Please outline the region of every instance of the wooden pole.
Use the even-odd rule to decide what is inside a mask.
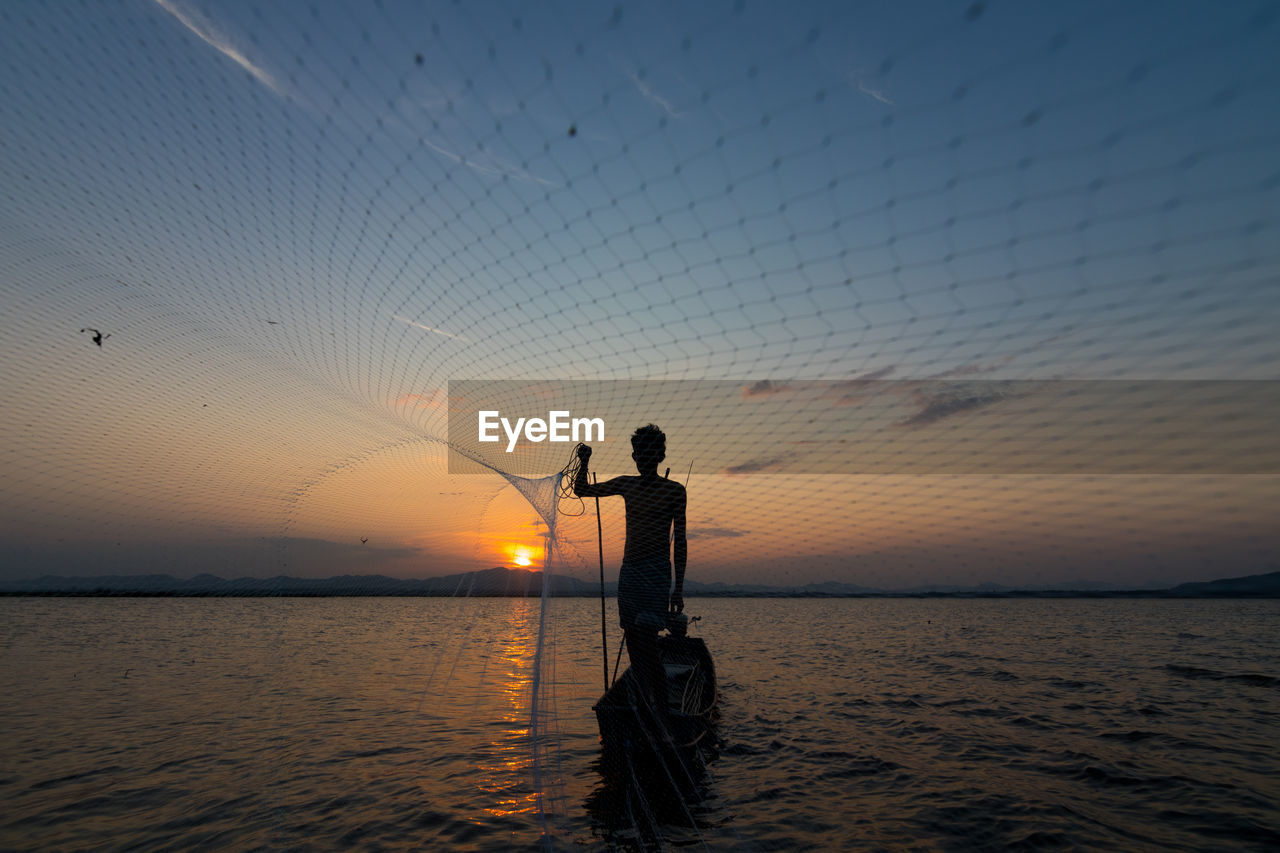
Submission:
[[[607,629],[604,571],[602,529],[599,500],[597,494],[595,501],[597,517],[600,581],[602,652],[602,660],[604,691],[608,691],[609,685],[607,655]],[[598,477],[593,473],[593,483],[598,484]]]

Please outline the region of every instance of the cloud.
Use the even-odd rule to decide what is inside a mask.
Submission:
[[[38,566],[44,574],[86,575],[86,569],[96,575],[128,575],[161,574],[175,571],[174,554],[182,551],[181,574],[188,577],[203,573],[267,578],[283,574],[312,578],[345,574],[414,571],[429,563],[433,556],[422,549],[398,542],[381,543],[374,532],[366,545],[359,542],[360,531],[354,531],[343,541],[304,537],[200,536],[187,541],[125,541],[106,550],[101,542],[87,541],[28,546],[17,550],[13,566]],[[0,580],[36,574],[32,571],[13,570],[0,565]]]
[[[988,363],[967,363],[930,376],[929,379],[969,376],[984,373],[993,372],[1010,363],[1014,358],[1016,354],[1008,354]]]
[[[1025,395],[999,388],[980,391],[966,390],[962,384],[958,390],[927,392],[916,389],[912,394],[920,408],[914,415],[897,424],[902,427],[913,427],[929,425],[954,415],[986,407]]]
[[[461,335],[452,333],[433,327],[422,324],[399,315],[393,314],[393,319],[404,323],[413,327],[450,338],[466,342],[469,340]]]
[[[883,104],[890,106],[895,106],[896,104],[884,89],[872,85],[866,81],[861,72],[853,71],[849,76],[851,85],[859,92]]]
[[[405,135],[406,139],[419,143],[441,157],[490,178],[507,177],[551,187],[559,187],[558,183],[533,173],[522,167],[497,155],[474,136],[473,130],[481,124],[491,124],[493,117],[505,113],[484,100],[470,94],[470,88],[439,83],[432,93],[399,96],[376,116],[380,127]],[[437,138],[433,140],[423,135],[422,127],[428,124],[437,130]],[[459,148],[471,150],[468,154],[459,153]],[[367,125],[361,125],[360,132],[367,132]],[[448,144],[438,141],[443,136]]]
[[[488,151],[481,148],[482,158],[468,157],[456,153],[423,138],[422,144],[444,157],[489,177],[500,177],[504,175],[546,186],[558,186],[555,182],[541,177],[513,164],[505,161]]]
[[[965,364],[931,375],[931,379],[971,376],[990,371],[992,366],[976,363]]]
[[[753,384],[743,388],[742,397],[747,398],[763,396],[769,396],[790,390],[789,386],[784,383],[776,383],[770,380],[759,380]]]
[[[875,383],[882,380],[895,370],[895,366],[890,365],[852,379],[832,382],[827,393],[823,395],[823,399],[832,400],[837,406],[844,406],[853,405],[866,399],[867,391],[876,387]]]
[[[156,4],[182,24],[185,28],[207,44],[234,62],[276,94],[285,97],[290,93],[268,72],[251,61],[232,44],[225,34],[221,33],[214,24],[194,9],[186,8],[174,0],[155,0]]]
[[[628,76],[636,88],[644,98],[665,112],[669,117],[677,118],[681,115],[670,102],[658,94],[634,72],[630,72]]]
[[[724,472],[731,476],[750,473],[755,473],[779,467],[785,461],[784,457],[779,456],[766,459],[753,460],[739,465],[725,467]]]

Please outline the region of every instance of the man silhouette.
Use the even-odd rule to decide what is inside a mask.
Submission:
[[[579,497],[623,495],[626,507],[626,539],[618,583],[618,608],[630,660],[642,691],[639,703],[663,740],[669,739],[665,722],[668,708],[666,677],[658,654],[657,633],[665,626],[667,614],[683,611],[683,584],[687,560],[686,519],[686,489],[681,485],[657,474],[658,465],[665,459],[665,435],[656,425],[649,424],[636,430],[632,437],[632,456],[640,476],[621,476],[593,485],[588,479],[589,445],[578,446],[580,465],[572,487]],[[672,586],[672,551],[674,551],[674,590]]]

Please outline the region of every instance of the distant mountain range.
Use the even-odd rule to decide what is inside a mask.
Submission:
[[[498,568],[426,579],[399,579],[375,575],[346,575],[319,580],[290,577],[224,579],[207,573],[186,580],[164,575],[74,577],[46,576],[35,579],[0,582],[0,595],[133,596],[384,596],[507,597],[537,596],[542,594],[542,574],[531,570]],[[686,582],[685,594],[689,597],[1141,597],[1145,598],[1280,597],[1280,571],[1250,576],[1183,584],[1167,589],[1125,588],[1105,583],[1078,582],[1030,587],[1013,587],[990,584],[971,586],[925,586],[903,589],[887,590],[827,581],[799,586],[781,586]],[[599,596],[599,584],[567,576],[551,575],[548,593],[558,597]],[[606,595],[616,595],[616,584],[606,583]]]

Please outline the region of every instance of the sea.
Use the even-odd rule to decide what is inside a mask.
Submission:
[[[820,599],[694,598],[685,607],[715,660],[720,712],[708,744],[685,769],[695,783],[674,797],[656,772],[603,756],[592,705],[612,678],[619,642],[615,601],[607,601],[602,645],[601,601],[588,598],[8,598],[0,599],[0,848],[7,850],[982,850],[987,849],[1280,850],[1280,601],[1216,600],[877,598]]]

